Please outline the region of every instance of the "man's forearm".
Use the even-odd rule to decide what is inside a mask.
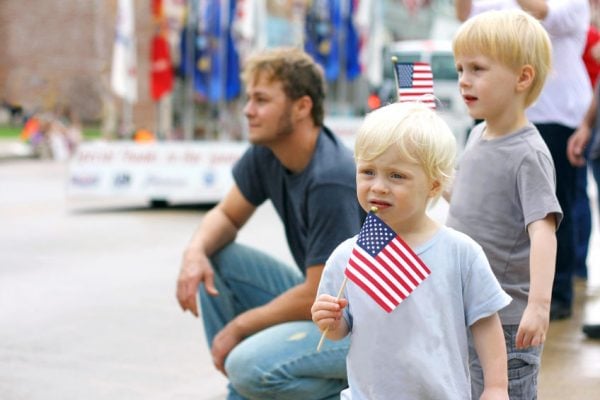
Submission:
[[[206,214],[200,225],[194,233],[186,248],[186,253],[201,252],[209,257],[221,248],[235,239],[238,230],[235,226],[219,208],[215,207]]]
[[[455,10],[456,16],[459,20],[459,21],[463,22],[467,20],[471,12],[472,2],[472,0],[455,0]]]
[[[246,337],[272,326],[285,322],[307,320],[311,320],[311,316],[310,309],[315,298],[315,293],[308,293],[303,283],[290,289],[263,306],[251,309],[237,316],[232,322],[232,324],[241,336]]]
[[[520,5],[523,10],[529,13],[537,19],[540,20],[544,20],[548,13],[548,6],[545,0],[517,0],[518,4]]]

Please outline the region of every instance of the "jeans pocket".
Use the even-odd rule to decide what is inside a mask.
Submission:
[[[539,370],[539,364],[538,360],[535,356],[521,353],[519,354],[509,354],[508,366],[509,392],[510,399],[530,400],[537,398],[537,378]]]

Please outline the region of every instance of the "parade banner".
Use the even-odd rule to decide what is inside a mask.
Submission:
[[[231,168],[249,144],[241,142],[185,143],[154,143],[142,144],[131,142],[99,143],[85,143],[80,146],[69,164],[67,184],[67,197],[72,200],[100,198],[123,199],[130,198],[166,201],[170,203],[211,203],[218,202],[232,186]]]

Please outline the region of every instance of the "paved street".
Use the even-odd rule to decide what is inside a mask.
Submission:
[[[106,400],[168,399],[223,400],[226,391],[224,378],[213,370],[204,342],[200,321],[179,310],[174,293],[181,251],[203,214],[203,209],[187,207],[150,209],[141,201],[113,202],[102,205],[65,200],[65,164],[35,160],[0,160],[0,400]],[[560,392],[576,393],[600,390],[599,343],[585,339],[579,330],[583,308],[579,306],[576,318],[552,325],[541,382],[542,399],[587,398],[566,396]],[[291,260],[276,216],[270,206],[263,206],[240,235],[240,241],[265,249],[269,248],[280,257]],[[590,267],[595,267],[589,282],[596,281],[594,298],[598,297],[599,240],[596,227]],[[600,323],[600,307],[594,317]],[[443,216],[443,206],[436,211]]]
[[[203,214],[193,209],[153,209],[115,206],[84,211],[65,201],[64,183],[65,165],[39,161],[8,161],[0,163],[0,400],[28,399],[87,400],[104,399],[222,399],[225,392],[225,380],[213,369],[206,349],[200,321],[179,311],[174,292],[181,250]],[[265,239],[277,244],[278,238],[265,235]]]

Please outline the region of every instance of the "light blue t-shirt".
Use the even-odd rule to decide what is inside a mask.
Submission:
[[[511,299],[500,287],[480,246],[467,236],[448,227],[440,227],[437,233],[426,243],[413,250],[431,270],[431,274],[391,313],[387,313],[359,287],[349,280],[343,294],[349,300],[344,316],[350,328],[351,344],[347,359],[349,388],[342,392],[342,399],[362,400],[383,399],[401,400],[406,399],[471,399],[468,363],[468,327],[481,318],[491,315],[507,305]],[[357,237],[353,237],[340,244],[327,261],[318,292],[336,295],[344,279],[344,271]]]

